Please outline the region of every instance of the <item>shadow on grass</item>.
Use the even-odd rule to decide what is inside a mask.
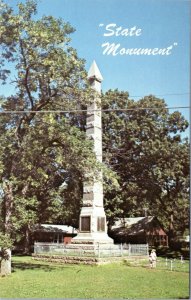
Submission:
[[[16,272],[18,269],[23,271],[28,270],[35,270],[39,269],[49,272],[57,268],[56,267],[56,266],[47,265],[41,264],[30,263],[20,262],[14,262],[12,263],[13,271],[14,272]]]
[[[42,264],[33,262],[27,263],[29,262],[14,262],[13,260],[12,265],[12,271],[15,272],[18,270],[23,270],[21,271],[30,270],[43,270],[47,272],[49,272],[57,269],[61,267],[66,268],[72,267],[69,265],[51,265],[51,263],[49,264]]]

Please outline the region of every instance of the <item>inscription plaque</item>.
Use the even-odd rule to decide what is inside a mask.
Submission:
[[[105,217],[98,217],[97,220],[97,231],[105,231]]]
[[[81,218],[81,232],[90,232],[90,216],[84,216],[82,217]]]

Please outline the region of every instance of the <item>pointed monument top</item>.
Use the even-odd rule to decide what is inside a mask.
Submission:
[[[100,83],[103,79],[103,78],[101,74],[99,69],[98,68],[97,64],[96,64],[95,60],[94,60],[88,72],[88,79],[97,79]]]

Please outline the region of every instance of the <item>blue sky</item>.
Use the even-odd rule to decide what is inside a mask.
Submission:
[[[102,86],[103,91],[116,88],[128,91],[131,98],[138,99],[149,94],[159,95],[166,100],[169,106],[189,106],[190,58],[190,2],[186,0],[39,0],[38,15],[53,15],[56,17],[61,17],[72,25],[77,30],[71,36],[72,40],[71,45],[77,49],[79,57],[86,59],[86,69],[88,70],[93,60],[95,59],[104,79]],[[176,43],[178,44],[173,47],[170,55],[138,55],[119,55],[115,56],[109,55],[103,55],[103,49],[101,45],[106,42],[115,43],[120,43],[121,47],[130,48],[165,48]],[[135,26],[141,29],[141,35],[137,36],[104,36],[104,33],[109,32],[104,29],[107,24],[116,24],[116,27],[128,28],[129,29]],[[181,110],[188,120],[189,114],[188,109]],[[6,2],[12,4],[17,1],[7,0]],[[104,24],[101,28],[98,24]]]

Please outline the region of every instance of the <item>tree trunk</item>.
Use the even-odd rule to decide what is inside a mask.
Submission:
[[[7,250],[3,250],[3,254],[1,260],[1,276],[6,276],[11,274],[11,250],[9,249],[5,249]]]
[[[174,218],[173,213],[171,213],[170,218],[170,233],[171,231],[173,235],[174,229]]]
[[[171,211],[170,217],[169,232],[169,242],[173,241],[174,233],[174,216],[172,212]]]
[[[25,237],[24,250],[24,254],[29,254],[30,252],[30,230],[28,226],[27,225],[25,232]]]
[[[11,232],[11,218],[13,206],[13,195],[12,184],[8,182],[7,181],[4,185],[4,194],[5,192],[4,201],[4,206],[5,210],[4,219],[4,230],[6,234],[10,234]]]
[[[4,184],[4,191],[5,195],[4,200],[4,233],[10,235],[11,233],[11,218],[13,206],[13,195],[12,184],[8,182],[7,182],[5,183]],[[3,247],[2,246],[1,253],[1,276],[5,276],[11,274],[11,250],[9,249],[3,249]]]

